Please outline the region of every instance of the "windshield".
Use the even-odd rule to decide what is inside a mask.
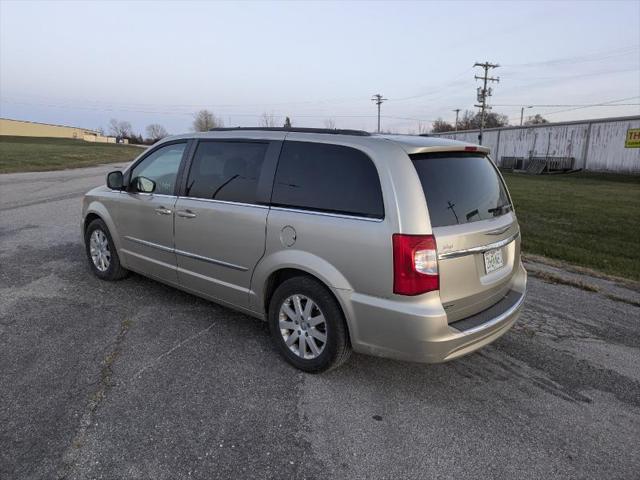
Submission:
[[[450,152],[448,153],[420,154],[410,156],[412,160],[421,182],[428,206],[432,227],[440,227],[486,220],[506,213],[512,208],[504,185],[490,159],[484,155],[476,153]]]

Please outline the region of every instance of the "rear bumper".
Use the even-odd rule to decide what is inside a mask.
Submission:
[[[436,363],[451,360],[472,352],[492,342],[508,331],[519,317],[525,298],[527,274],[521,264],[511,281],[509,294],[504,298],[503,307],[497,306],[468,319],[448,325],[446,314],[440,302],[437,292],[425,296],[418,301],[409,299],[408,301],[383,299],[353,293],[335,292],[340,296],[348,318],[352,344],[355,351],[372,355],[424,363]]]

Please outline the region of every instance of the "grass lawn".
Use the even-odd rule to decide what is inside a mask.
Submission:
[[[529,175],[506,173],[504,175],[514,202],[522,233],[523,251],[557,259],[617,276],[640,280],[640,176],[586,173],[559,175]]]
[[[128,145],[109,144],[86,142],[82,140],[55,138],[0,136],[0,173],[6,173],[56,170],[92,166],[105,163],[122,162],[130,161],[143,152],[141,148]]]

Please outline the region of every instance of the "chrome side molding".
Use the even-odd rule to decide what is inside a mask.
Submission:
[[[124,238],[132,242],[171,253],[217,265],[241,271],[248,271],[247,267],[242,266],[195,254],[188,252],[165,246],[144,240],[129,236],[124,236]]]
[[[132,242],[140,244],[146,246],[154,248],[167,252],[173,253],[174,249],[170,247],[168,247],[158,244],[144,240],[129,236],[124,236],[123,238]]]
[[[207,257],[180,250],[175,249],[174,252],[178,255],[202,261],[241,271],[247,271],[248,268],[238,265],[233,264]]]

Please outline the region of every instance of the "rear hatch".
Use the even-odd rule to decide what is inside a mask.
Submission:
[[[440,296],[450,323],[487,309],[500,300],[509,292],[510,281],[518,268],[520,253],[519,229],[507,189],[493,162],[483,152],[455,152],[425,153],[410,155],[423,187],[438,252],[440,283]]]

